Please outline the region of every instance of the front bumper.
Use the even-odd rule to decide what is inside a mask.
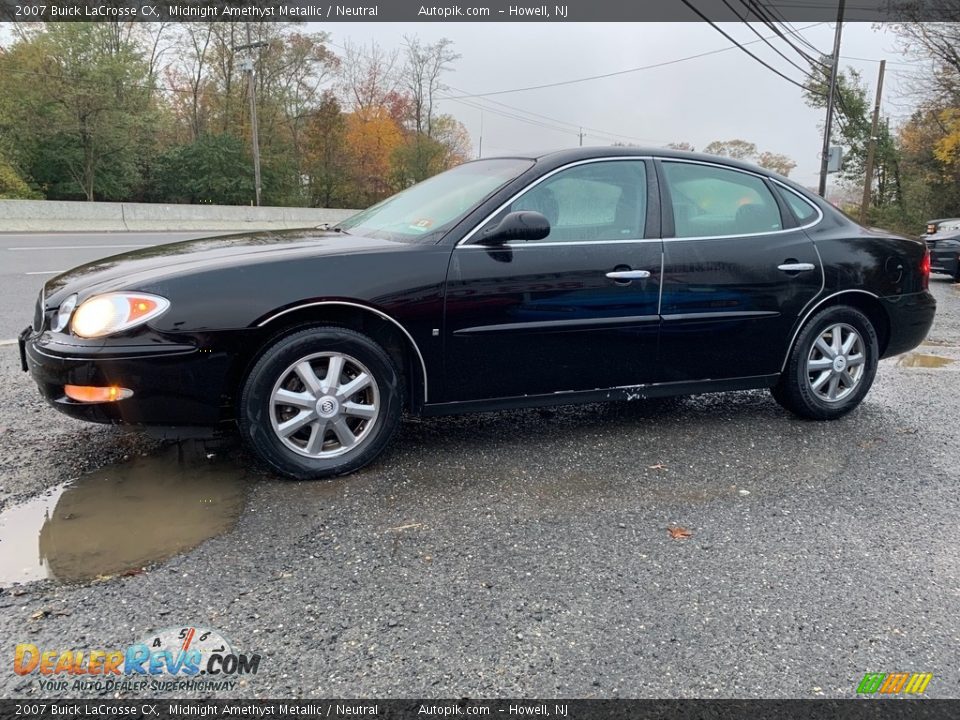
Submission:
[[[19,336],[20,355],[23,369],[30,372],[44,398],[58,410],[72,417],[93,422],[136,425],[187,426],[214,426],[221,420],[223,400],[222,393],[230,359],[225,353],[209,351],[191,344],[163,343],[132,345],[109,344],[104,341],[83,342],[62,334],[47,331],[37,332],[27,327]],[[97,403],[77,402],[65,396],[64,386],[68,384],[92,386],[118,386],[131,389],[133,396],[119,401]]]

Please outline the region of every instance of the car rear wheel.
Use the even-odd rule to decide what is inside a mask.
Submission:
[[[349,329],[337,327],[312,327],[282,337],[264,351],[247,378],[241,394],[239,417],[241,433],[258,457],[273,470],[290,478],[306,480],[342,475],[356,470],[373,460],[386,446],[399,423],[401,414],[402,378],[387,353],[370,338]]]
[[[876,373],[879,355],[877,334],[869,319],[857,309],[847,306],[835,306],[823,310],[810,319],[801,331],[792,349],[785,369],[778,383],[771,392],[779,404],[803,418],[821,420],[835,419],[849,412],[857,406],[870,389]]]

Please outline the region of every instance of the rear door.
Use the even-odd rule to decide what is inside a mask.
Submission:
[[[548,174],[507,203],[476,234],[514,210],[537,210],[551,222],[551,232],[544,240],[514,242],[494,247],[472,244],[469,238],[454,250],[448,275],[445,309],[446,385],[451,401],[487,399],[602,388],[648,382],[656,375],[661,253],[656,175],[651,164],[641,159],[613,159],[579,162]]]
[[[709,163],[663,159],[658,164],[664,202],[664,256],[661,341],[660,355],[664,381],[690,381],[755,376],[779,373],[793,326],[802,309],[821,291],[824,276],[817,250],[771,182],[761,175]],[[820,218],[819,209],[807,207],[815,221]],[[792,200],[807,206],[806,201],[791,193]]]

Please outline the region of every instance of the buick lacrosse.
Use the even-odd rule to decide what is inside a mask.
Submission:
[[[97,261],[54,277],[41,291],[32,325],[19,336],[22,361],[51,405],[70,416],[92,421],[147,426],[169,437],[186,436],[233,423],[263,463],[287,477],[309,479],[348,473],[373,460],[389,442],[403,413],[431,415],[769,387],[776,401],[804,419],[835,419],[859,405],[874,380],[879,361],[920,344],[934,320],[935,302],[928,290],[930,259],[924,242],[861,226],[799,185],[753,166],[716,157],[663,150],[599,148],[472,161],[426,180],[332,227],[226,236],[162,245]]]

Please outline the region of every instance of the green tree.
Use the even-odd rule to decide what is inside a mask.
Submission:
[[[32,190],[12,165],[0,155],[0,199],[39,199],[39,194]]]
[[[19,163],[46,190],[49,197],[71,197],[125,199],[139,183],[138,159],[150,120],[151,96],[148,66],[131,37],[118,35],[112,23],[46,23],[41,29],[32,30],[2,56],[0,75],[5,78],[0,87],[0,115],[9,123],[3,128],[18,149]],[[18,90],[17,84],[30,86]]]
[[[834,142],[844,148],[844,163],[839,177],[847,186],[856,189],[863,188],[866,162],[872,128],[872,106],[868,96],[868,89],[859,72],[852,68],[846,68],[837,75],[837,95]],[[874,166],[874,174],[870,181],[877,188],[873,198],[873,205],[878,208],[901,200],[899,166],[899,154],[894,140],[887,125],[883,122],[878,129]],[[809,106],[820,109],[826,109],[830,78],[830,70],[824,70],[809,79],[805,85],[804,98]],[[823,66],[829,68],[829,58],[821,57]]]
[[[152,201],[203,204],[248,204],[253,194],[252,162],[241,140],[231,135],[203,135],[193,143],[170,148],[158,158],[155,176],[149,196]]]

